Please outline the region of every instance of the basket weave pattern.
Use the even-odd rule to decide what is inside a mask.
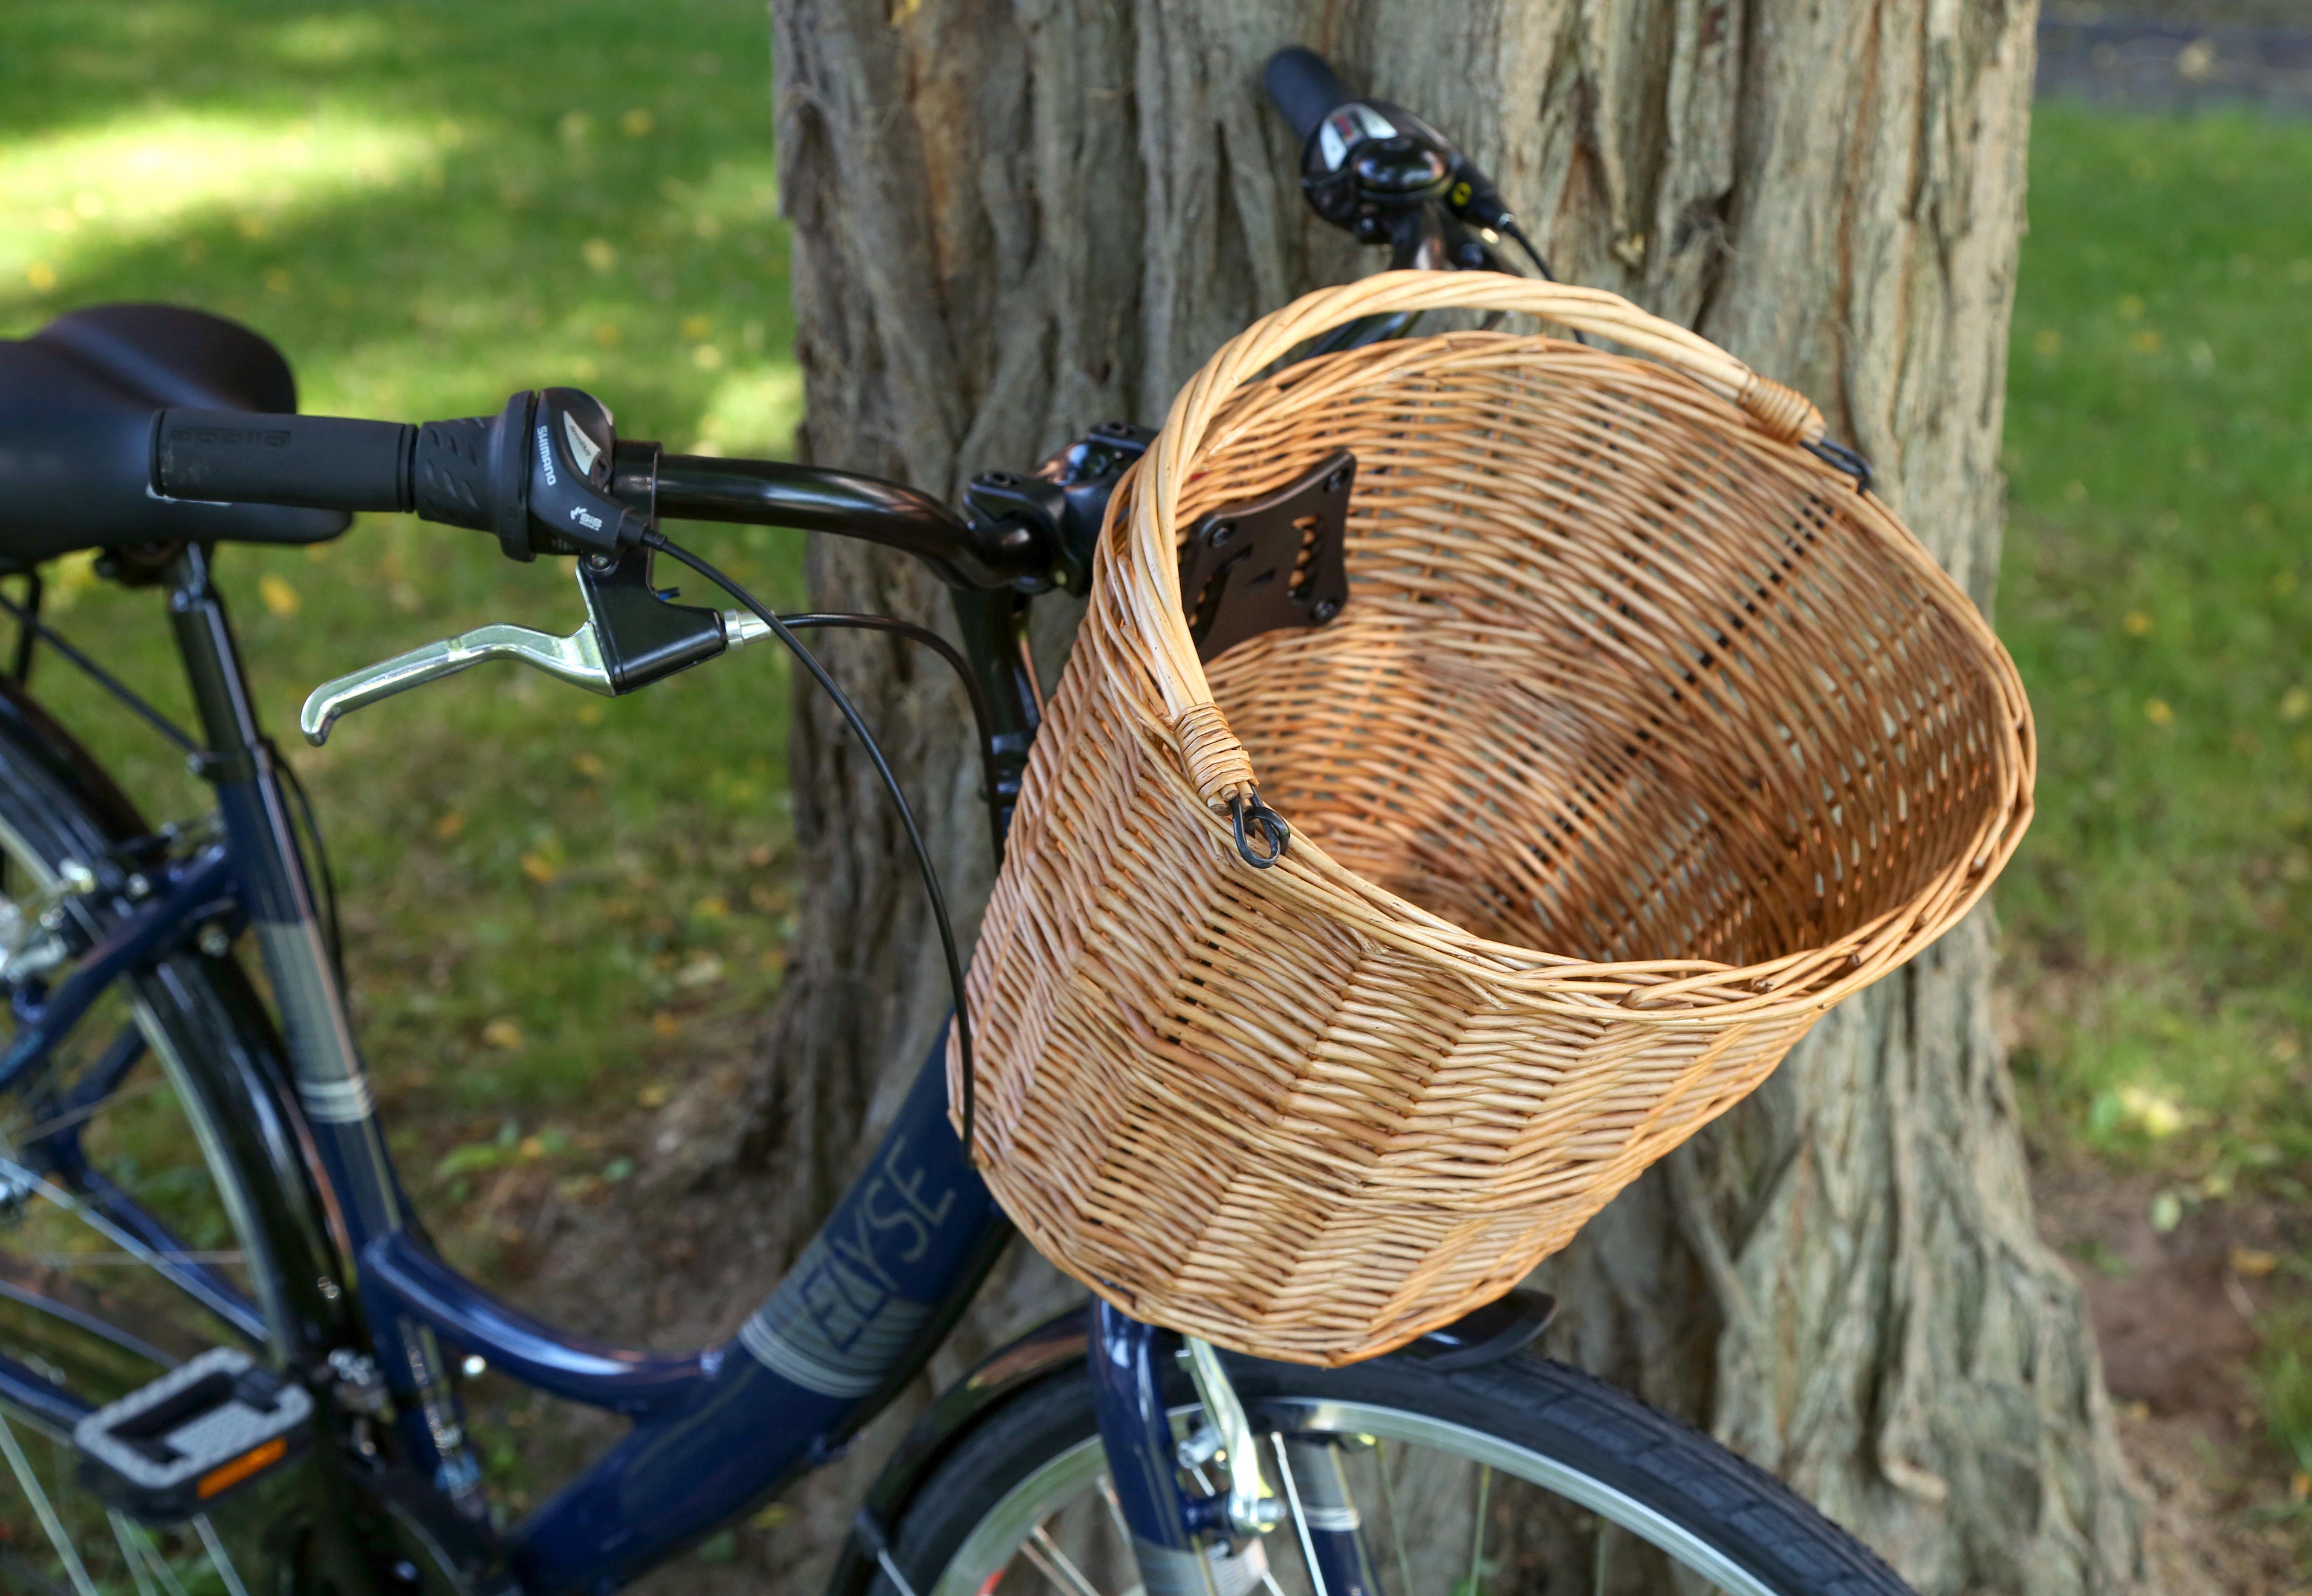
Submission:
[[[1503,278],[1391,273],[1309,297],[1247,330],[1192,381],[1110,513],[1087,618],[1038,742],[971,971],[979,1160],[1006,1211],[1055,1263],[1137,1316],[1269,1357],[1335,1364],[1385,1351],[1506,1290],[1645,1168],[1753,1089],[1826,1008],[1918,952],[1980,897],[2028,822],[2034,754],[2028,709],[2010,661],[1973,607],[1880,503],[1795,446],[1822,432],[1813,408],[1695,337],[1606,294]],[[1257,636],[1201,668],[1177,592],[1179,538],[1202,513],[1274,491],[1344,446],[1359,460],[1349,519],[1350,605],[1330,626]],[[1452,305],[1523,311],[1605,335],[1645,360],[1543,337],[1453,333],[1260,370],[1324,328],[1376,311]],[[1293,828],[1286,859],[1264,873],[1237,857],[1226,800],[1255,788]]]

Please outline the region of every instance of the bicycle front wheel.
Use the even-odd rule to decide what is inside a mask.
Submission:
[[[1716,1590],[1749,1596],[1905,1596],[1908,1587],[1878,1557],[1777,1480],[1695,1431],[1581,1372],[1536,1357],[1446,1374],[1398,1356],[1332,1371],[1232,1358],[1230,1370],[1259,1438],[1264,1471],[1289,1514],[1255,1556],[1214,1563],[1216,1596],[1327,1596],[1304,1552],[1303,1513],[1339,1525],[1338,1507],[1317,1508],[1310,1465],[1336,1470],[1362,1530],[1378,1587],[1388,1596],[1509,1596],[1521,1592],[1581,1591],[1598,1596]],[[891,1536],[893,1558],[915,1596],[1119,1596],[1140,1583],[1108,1484],[1086,1381],[1062,1376],[1030,1389],[981,1423],[915,1494]],[[1172,1407],[1177,1434],[1192,1434],[1201,1416],[1190,1390]],[[877,1596],[898,1596],[888,1572],[878,1578]],[[1190,1471],[1183,1485],[1194,1495],[1209,1487]]]

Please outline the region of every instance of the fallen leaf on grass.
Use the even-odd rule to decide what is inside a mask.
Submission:
[[[2279,1260],[2274,1253],[2259,1250],[2236,1247],[2229,1250],[2229,1260],[2231,1269],[2245,1279],[2260,1279],[2271,1276],[2278,1267]]]

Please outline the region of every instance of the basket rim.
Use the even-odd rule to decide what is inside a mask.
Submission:
[[[1992,757],[2005,778],[1964,848],[1905,899],[1821,943],[1742,966],[1703,959],[1586,960],[1483,936],[1384,890],[1341,864],[1296,827],[1292,849],[1270,869],[1256,871],[1240,864],[1222,804],[1181,747],[1180,715],[1166,724],[1157,706],[1171,708],[1163,679],[1171,654],[1142,632],[1141,645],[1126,651],[1152,693],[1124,693],[1142,728],[1143,750],[1180,819],[1201,829],[1240,890],[1322,917],[1543,1014],[1673,1026],[1743,1023],[1826,1008],[1887,974],[1940,937],[1975,905],[2015,851],[2033,816],[2036,752],[2033,711],[2012,658],[1966,594],[1884,504],[1799,445],[1767,430],[1712,385],[1698,383],[1693,398],[1699,413],[1713,416],[1725,443],[1753,464],[1834,504],[1845,525],[1898,562],[1971,649],[1975,680],[1994,689],[2000,735]],[[1165,464],[1161,436],[1117,485],[1095,554],[1091,592],[1120,601],[1119,621],[1141,621],[1144,539],[1158,495],[1143,490]],[[1516,346],[1577,352],[1593,361],[1659,369],[1651,364],[1541,335],[1459,331],[1385,345],[1391,373],[1433,364],[1435,353],[1513,352]],[[1166,566],[1171,613],[1180,614],[1176,557]],[[1182,483],[1208,450],[1202,445],[1173,468]],[[1212,692],[1190,644],[1187,655],[1207,705]],[[1357,349],[1319,359],[1353,363],[1375,352]],[[1236,757],[1248,777],[1252,765],[1239,746]],[[1231,384],[1222,400],[1259,380]]]

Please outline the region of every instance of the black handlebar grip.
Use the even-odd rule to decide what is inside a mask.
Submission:
[[[296,415],[169,408],[156,413],[152,443],[151,484],[162,496],[212,502],[259,504],[345,511],[409,511],[410,462],[418,429],[404,424]]]
[[[482,417],[425,423],[419,428],[413,460],[412,483],[415,512],[425,520],[486,531],[494,529],[495,501],[491,478],[494,417]]]
[[[1318,54],[1302,47],[1289,47],[1272,56],[1264,71],[1264,85],[1271,99],[1303,142],[1309,137],[1330,111],[1357,98]]]

